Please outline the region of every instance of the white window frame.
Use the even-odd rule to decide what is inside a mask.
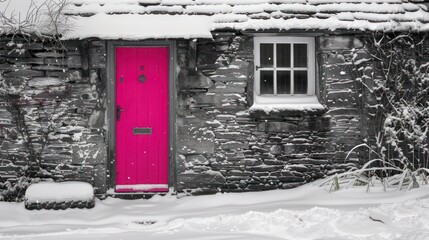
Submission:
[[[316,86],[315,79],[315,37],[301,37],[283,36],[279,37],[261,36],[259,37],[254,37],[254,102],[257,104],[277,104],[288,103],[286,104],[294,103],[294,104],[318,102],[315,90]],[[291,92],[293,92],[294,77],[293,70],[308,70],[307,94],[260,94],[260,72],[264,70],[274,70],[273,79],[274,89],[276,89],[277,83],[277,70],[286,70],[291,71]],[[301,43],[307,44],[307,59],[308,63],[306,68],[293,68],[293,44],[299,44]],[[283,43],[291,44],[291,67],[276,67],[276,57],[277,53],[276,48],[277,44],[285,44]],[[274,44],[273,63],[273,67],[260,67],[260,44]]]

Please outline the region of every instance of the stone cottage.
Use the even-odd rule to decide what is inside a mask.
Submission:
[[[356,151],[345,157],[353,147],[363,142],[369,133],[367,111],[363,106],[365,90],[352,74],[353,63],[369,57],[361,38],[376,32],[401,32],[424,33],[429,30],[429,6],[423,2],[406,0],[110,0],[73,0],[64,12],[69,18],[70,29],[62,35],[63,45],[54,47],[50,42],[3,34],[0,38],[0,79],[9,86],[33,99],[23,106],[29,137],[35,139],[46,132],[47,141],[40,154],[40,166],[56,181],[80,180],[93,184],[99,194],[113,194],[167,192],[204,193],[249,191],[296,187],[322,177],[362,165],[366,154]],[[28,166],[28,147],[16,127],[15,119],[6,106],[4,94],[0,106],[0,182],[16,182],[20,172]],[[42,118],[53,126],[45,131],[35,130]],[[40,117],[40,108],[47,114]]]

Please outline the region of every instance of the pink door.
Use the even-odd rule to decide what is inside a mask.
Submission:
[[[116,52],[116,177],[116,192],[168,192],[168,161],[169,157],[168,136],[168,121],[169,54],[168,47],[117,47]]]

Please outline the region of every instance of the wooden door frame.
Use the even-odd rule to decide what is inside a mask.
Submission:
[[[168,113],[169,119],[169,134],[168,138],[169,146],[169,155],[168,174],[169,178],[168,183],[169,188],[173,187],[175,191],[177,186],[176,175],[176,115],[177,100],[176,86],[177,82],[176,65],[176,41],[165,40],[167,41],[108,41],[107,48],[107,101],[107,138],[108,148],[107,171],[107,180],[108,188],[114,188],[116,185],[116,116],[115,118],[116,101],[116,47],[169,47],[169,109]]]

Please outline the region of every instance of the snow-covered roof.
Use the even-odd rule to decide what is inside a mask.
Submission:
[[[171,15],[143,14],[144,15],[134,14],[110,14],[101,13],[88,17],[78,17],[70,19],[71,27],[64,35],[64,39],[82,39],[95,37],[102,39],[118,39],[129,40],[152,39],[179,38],[212,38],[211,30],[213,25],[209,17],[205,16]]]
[[[128,40],[174,38],[211,38],[211,31],[228,29],[257,31],[262,30],[326,30],[330,31],[339,30],[378,31],[429,31],[429,4],[421,0],[69,0],[70,4],[64,13],[71,17],[69,23],[71,28],[64,37],[68,39],[97,37],[105,39],[124,39]],[[1,4],[19,2],[19,6],[24,6],[20,2],[30,0],[6,0]],[[47,0],[38,0],[35,2],[42,2]]]
[[[191,37],[200,37],[209,36],[206,31],[223,29],[246,30],[334,30],[340,29],[370,31],[429,31],[429,14],[427,5],[416,1],[412,2],[405,0],[71,0],[72,5],[66,13],[77,16],[76,21],[83,26],[88,23],[101,26],[100,31],[112,24],[127,26],[140,28],[141,21],[150,21],[142,25],[150,29],[150,25],[157,26],[160,19],[165,19],[173,27],[180,23],[189,24],[184,35]],[[194,36],[190,36],[189,31],[195,28]],[[160,31],[167,29],[169,24],[158,29]],[[150,31],[152,37],[157,35]],[[96,35],[96,30],[91,34]]]

